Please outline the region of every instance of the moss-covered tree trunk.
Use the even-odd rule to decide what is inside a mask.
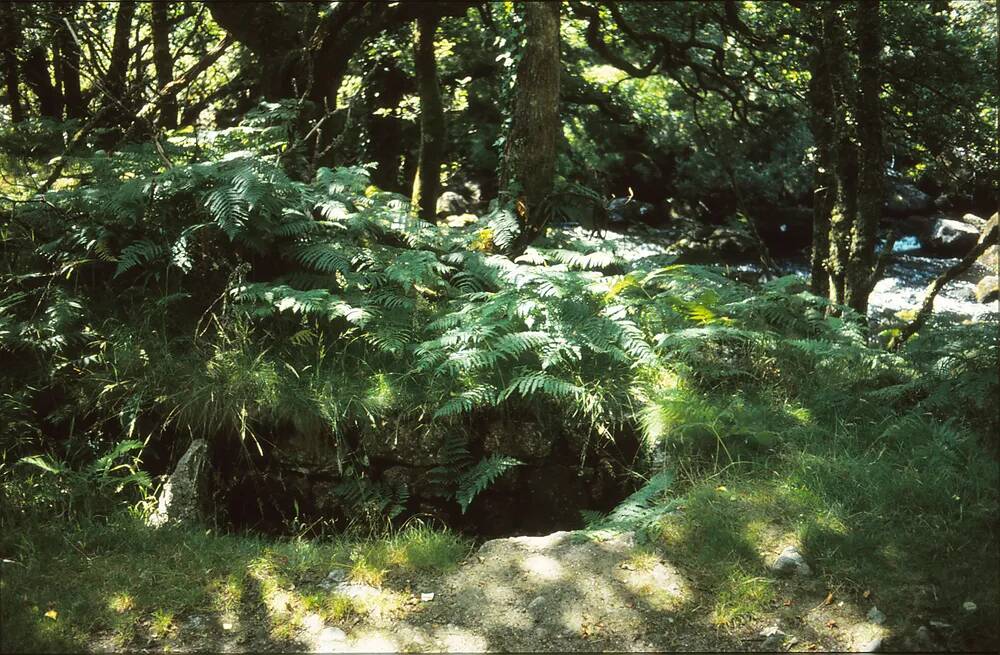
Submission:
[[[23,105],[19,87],[19,77],[17,51],[20,41],[20,29],[17,8],[11,1],[0,2],[0,55],[2,61],[5,89],[11,112],[11,118],[13,122],[21,122],[25,117]]]
[[[517,70],[511,127],[507,142],[504,178],[500,188],[514,192],[519,215],[523,221],[521,231],[511,247],[511,254],[519,254],[542,232],[551,214],[550,196],[554,185],[557,147],[561,126],[559,113],[560,52],[559,31],[560,25],[559,2],[531,2],[525,4],[525,48]]]
[[[420,16],[414,25],[414,65],[420,103],[420,138],[417,167],[414,179],[411,202],[413,210],[422,220],[431,221],[435,219],[437,198],[440,194],[440,171],[444,154],[446,131],[442,99],[437,75],[434,48],[434,39],[440,17],[436,15]]]
[[[844,301],[853,309],[863,315],[867,313],[868,299],[875,282],[876,257],[875,252],[877,229],[882,207],[884,167],[880,94],[880,57],[881,47],[880,0],[862,0],[857,7],[858,74],[859,90],[856,116],[858,139],[858,153],[857,214],[851,233],[851,250]]]
[[[813,224],[811,262],[811,288],[814,294],[825,296],[829,294],[829,278],[826,265],[829,256],[831,211],[836,192],[836,178],[833,171],[834,165],[833,138],[835,106],[830,67],[827,39],[834,9],[832,4],[826,3],[814,14],[812,35],[815,45],[810,57],[810,67],[811,77],[809,86],[810,126],[815,146],[815,159],[813,205]]]
[[[155,2],[151,5],[152,17],[153,57],[158,88],[162,90],[173,80],[173,60],[170,50],[169,4],[165,3]],[[175,95],[164,99],[159,118],[159,125],[171,130],[177,126],[177,119],[178,109]]]
[[[828,294],[831,302],[844,305],[846,284],[851,248],[851,233],[856,217],[857,191],[857,153],[853,138],[853,129],[850,120],[852,77],[844,47],[847,36],[835,4],[827,13],[829,20],[824,21],[823,41],[830,76],[833,102],[833,110],[831,115],[832,189],[830,221],[829,246],[826,267],[829,277]]]

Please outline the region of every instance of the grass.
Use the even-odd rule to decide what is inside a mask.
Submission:
[[[831,591],[866,611],[874,603],[890,617],[889,626],[898,634],[914,634],[918,626],[932,619],[956,626],[957,647],[977,649],[996,647],[995,625],[1000,613],[1000,554],[997,550],[997,460],[981,456],[974,432],[924,416],[884,417],[876,410],[857,410],[849,423],[817,411],[807,426],[783,433],[783,445],[769,456],[746,460],[714,473],[689,474],[676,488],[682,511],[659,522],[652,542],[662,556],[689,571],[711,606],[711,620],[720,627],[733,628],[778,610],[784,583],[769,574],[766,567],[784,545],[797,545],[816,573],[804,584],[821,595]],[[972,613],[961,608],[964,602],[973,601],[978,609]]]
[[[179,624],[192,616],[235,617],[265,614],[271,639],[290,640],[306,614],[319,614],[324,620],[341,621],[368,609],[353,599],[323,591],[319,585],[333,568],[350,569],[349,580],[377,585],[388,572],[437,572],[449,569],[468,552],[469,544],[455,533],[436,530],[414,523],[384,538],[344,538],[332,541],[271,541],[256,537],[187,529],[150,530],[133,516],[119,515],[108,521],[58,524],[40,522],[16,534],[8,532],[0,542],[4,558],[16,563],[3,563],[2,646],[3,652],[61,652],[88,649],[96,636],[107,636],[117,648],[128,648],[139,637],[162,639],[173,634]]]

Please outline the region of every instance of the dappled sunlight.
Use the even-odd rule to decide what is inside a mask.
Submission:
[[[520,562],[521,569],[532,577],[547,581],[554,581],[563,578],[563,569],[559,562],[550,557],[542,555],[531,555]]]

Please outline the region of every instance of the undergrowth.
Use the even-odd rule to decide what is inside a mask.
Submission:
[[[949,612],[965,594],[983,599],[982,620],[996,615],[998,345],[995,320],[965,325],[933,323],[897,352],[888,352],[846,308],[836,313],[792,276],[751,287],[712,268],[624,258],[611,243],[596,250],[556,234],[542,239],[513,261],[499,252],[517,217],[499,205],[469,229],[433,225],[413,219],[405,199],[372,186],[365,168],[320,169],[313,180],[299,181],[285,174],[273,132],[252,123],[200,140],[178,133],[165,141],[168,168],[149,145],[111,161],[100,152],[82,152],[68,168],[79,182],[15,204],[4,223],[0,277],[0,426],[3,532],[9,536],[55,514],[84,522],[43,541],[35,531],[4,540],[4,556],[33,567],[51,546],[106,557],[86,536],[123,502],[146,512],[152,482],[144,475],[145,457],[175,458],[193,437],[226,444],[253,464],[304,439],[337,475],[342,518],[372,524],[404,516],[411,489],[373,474],[373,461],[437,453],[444,459],[427,465],[430,482],[463,513],[488,486],[522,465],[512,452],[482,453],[478,429],[492,420],[527,420],[579,452],[633,429],[643,438],[634,494],[612,512],[587,516],[592,530],[638,529],[651,544],[671,549],[719,591],[713,620],[727,626],[755,615],[772,600],[758,546],[773,532],[794,534],[825,579],[858,594],[875,586],[897,604],[912,585],[934,585],[930,608]],[[42,620],[61,570],[30,574],[3,591],[27,599],[10,612],[30,612],[47,645],[69,644],[92,628],[151,611],[158,603],[116,596],[129,571],[108,561],[87,569],[114,607],[94,609],[92,596],[55,611],[81,614],[72,634]],[[182,583],[198,572],[175,560],[175,609],[238,601],[247,575],[260,568],[266,542],[206,535],[198,570],[227,570],[237,578],[212,576],[219,593]],[[377,582],[395,566],[440,566],[459,551],[450,538],[416,530],[403,540],[347,553],[341,564],[362,580]],[[258,563],[241,570],[222,561],[246,548]],[[169,631],[172,618],[148,615],[158,631]],[[904,583],[900,570],[918,571],[920,581]],[[180,537],[165,533],[141,549]]]

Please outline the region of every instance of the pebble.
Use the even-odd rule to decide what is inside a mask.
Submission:
[[[868,620],[877,625],[883,624],[886,620],[886,616],[875,606],[873,606],[867,615]]]
[[[795,546],[787,546],[779,555],[771,566],[772,571],[783,574],[791,574],[808,575],[812,572],[804,558],[799,552]]]

